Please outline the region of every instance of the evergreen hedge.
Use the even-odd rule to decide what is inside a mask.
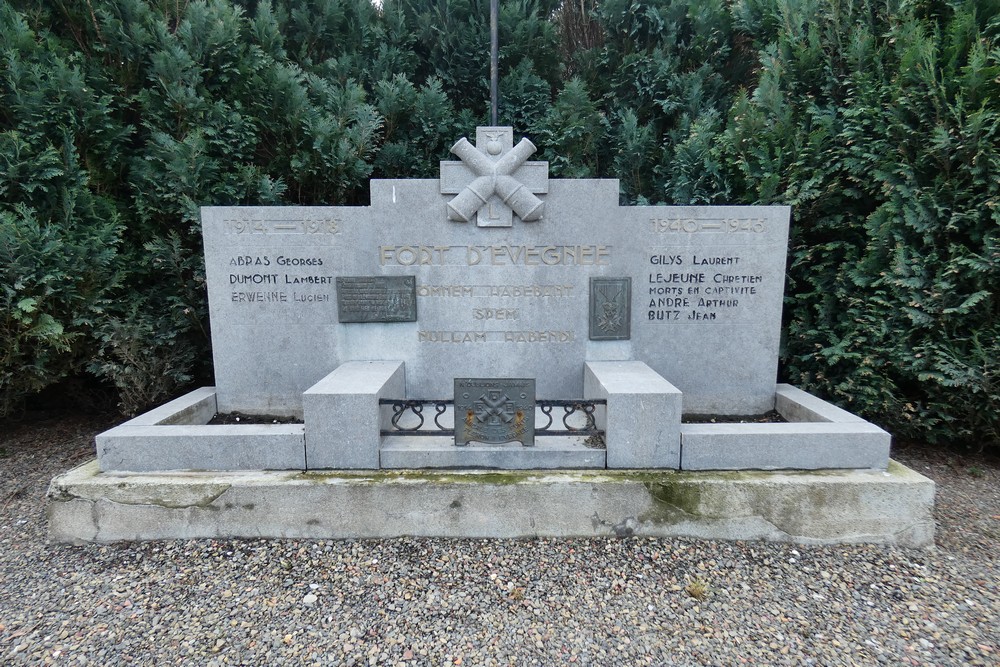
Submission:
[[[794,206],[781,375],[911,439],[1000,447],[1000,0],[903,2],[899,0],[577,0],[502,0],[501,5],[501,122],[533,138],[555,176],[620,178],[624,203],[787,203]],[[0,1],[0,417],[11,414],[24,397],[73,374],[90,373],[117,386],[123,411],[133,413],[211,373],[197,207],[208,204],[364,204],[370,177],[432,177],[451,143],[487,121],[488,0],[385,0],[380,9],[367,0],[155,1],[148,0]]]

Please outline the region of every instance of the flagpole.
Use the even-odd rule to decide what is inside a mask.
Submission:
[[[490,74],[491,118],[491,126],[498,126],[498,81],[499,77],[498,68],[498,26],[499,0],[490,0],[490,29],[491,33]]]

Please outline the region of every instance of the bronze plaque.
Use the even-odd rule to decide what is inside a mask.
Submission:
[[[535,392],[535,379],[475,378],[456,378],[454,382],[455,442],[456,446],[463,446],[472,441],[489,444],[497,444],[516,441],[525,446],[534,446]]]
[[[589,340],[630,340],[631,296],[631,278],[599,278],[591,277],[590,282],[589,319]]]
[[[342,323],[374,323],[413,322],[417,320],[416,305],[415,276],[368,276],[364,277],[336,277],[338,312],[338,321]]]

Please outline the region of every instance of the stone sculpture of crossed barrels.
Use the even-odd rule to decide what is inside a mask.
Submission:
[[[504,155],[495,161],[479,150],[463,137],[451,148],[451,152],[460,158],[463,163],[476,174],[476,178],[448,203],[448,218],[454,221],[469,222],[495,193],[523,222],[532,222],[542,219],[544,211],[544,202],[534,195],[527,187],[512,176],[537,149],[526,137]]]

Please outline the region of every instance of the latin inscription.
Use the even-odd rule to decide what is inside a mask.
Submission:
[[[462,344],[467,343],[544,343],[561,344],[570,343],[576,340],[574,332],[567,330],[506,330],[488,331],[454,330],[437,331],[421,330],[417,332],[418,342],[429,343]]]
[[[572,297],[575,293],[575,286],[571,284],[494,284],[472,285],[451,284],[447,285],[417,285],[416,290],[417,297],[448,299],[472,299],[466,312],[472,321],[479,322],[488,327],[492,322],[500,323],[513,322],[526,319],[524,307],[513,307],[500,303],[488,303],[488,299],[512,298],[529,300],[538,299],[563,299]],[[420,330],[417,334],[419,343],[465,344],[470,343],[518,343],[549,344],[570,343],[576,340],[574,332],[566,330],[497,330]],[[455,312],[462,312],[460,303],[455,306]]]
[[[416,292],[419,297],[449,297],[454,298],[477,297],[511,297],[515,298],[528,297],[567,297],[572,295],[575,285],[560,284],[558,285],[418,285]]]

